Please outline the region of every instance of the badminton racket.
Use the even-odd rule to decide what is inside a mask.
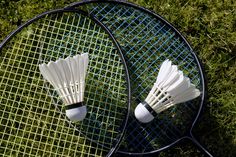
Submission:
[[[0,45],[0,86],[1,98],[0,115],[1,127],[0,131],[1,139],[1,154],[4,156],[57,156],[111,156],[119,144],[124,132],[126,126],[129,113],[130,95],[129,78],[125,62],[120,48],[115,39],[105,26],[94,17],[84,12],[72,9],[58,9],[41,14],[30,20],[11,33]],[[71,122],[65,115],[65,106],[54,88],[40,75],[39,68],[39,64],[55,61],[61,58],[71,57],[84,53],[89,53],[89,62],[86,79],[86,86],[84,98],[84,103],[87,107],[88,112],[85,119],[80,122]]]
[[[128,122],[127,131],[118,152],[128,155],[139,155],[150,154],[161,151],[168,148],[185,139],[190,139],[204,152],[211,157],[211,155],[196,139],[193,135],[192,131],[202,109],[205,99],[206,87],[203,70],[200,61],[183,35],[168,22],[159,15],[139,6],[123,1],[105,1],[90,0],[86,1],[74,3],[68,6],[69,9],[70,7],[79,8],[93,15],[111,30],[121,47],[124,53],[130,75],[132,96],[132,101],[131,108],[133,111],[135,107],[146,98],[155,81],[162,62],[167,59],[173,61],[184,74],[189,77],[191,81],[201,92],[200,98],[173,107],[163,112],[152,122],[148,124],[142,124],[138,121],[137,121],[132,112]]]

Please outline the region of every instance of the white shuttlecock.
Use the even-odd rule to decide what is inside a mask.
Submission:
[[[168,60],[165,60],[161,66],[160,70],[158,74],[156,82],[155,82],[153,87],[144,102],[141,103],[136,107],[135,112],[135,116],[139,121],[143,123],[147,123],[153,120],[156,115],[161,112],[176,104],[188,101],[193,99],[199,96],[200,95],[200,91],[194,85],[190,83],[190,79],[189,78],[184,76],[182,71],[178,70],[177,66],[176,65],[172,65],[172,62]]]
[[[65,59],[60,59],[55,62],[51,61],[47,64],[43,64],[39,65],[39,68],[41,73],[46,80],[54,87],[66,106],[66,114],[69,119],[73,121],[80,121],[84,119],[86,115],[87,111],[86,107],[83,103],[84,99],[85,81],[86,73],[87,71],[89,58],[88,57],[88,53],[85,53],[81,55],[77,55],[73,57],[68,57]]]

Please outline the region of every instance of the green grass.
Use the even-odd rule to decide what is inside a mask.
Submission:
[[[190,1],[184,0],[163,0],[159,1],[155,0],[133,0],[133,2],[149,9],[161,15],[175,26],[188,40],[197,54],[204,64],[208,85],[208,101],[196,126],[193,130],[200,142],[208,148],[208,150],[216,156],[236,156],[236,2],[232,0],[219,1],[199,0],[194,0]],[[45,11],[65,6],[65,5],[74,1],[71,0],[67,1],[57,0],[45,1],[39,2],[35,0],[7,1],[7,0],[0,2],[0,40],[4,39],[8,34],[20,25],[36,15]],[[190,141],[164,152],[159,156],[202,156],[202,154]]]

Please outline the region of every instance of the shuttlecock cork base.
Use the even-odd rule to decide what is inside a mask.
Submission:
[[[67,105],[65,106],[66,112],[66,116],[72,121],[82,121],[86,116],[87,112],[87,108],[84,104],[83,102],[78,102],[80,103],[70,104],[72,105]]]
[[[143,102],[138,104],[138,105],[135,109],[135,116],[139,121],[143,123],[147,123],[153,120],[157,115],[156,111],[151,108],[149,104],[145,101]]]
[[[153,120],[157,115],[159,113],[175,105],[176,104],[182,103],[193,99],[199,96],[200,95],[200,91],[196,88],[194,84],[191,83],[189,78],[183,75],[183,72],[179,70],[178,69],[176,65],[172,65],[172,61],[167,60],[165,61],[164,61],[160,68],[156,81],[144,102],[141,103],[136,107],[135,112],[135,116],[139,121],[143,123],[147,123]]]

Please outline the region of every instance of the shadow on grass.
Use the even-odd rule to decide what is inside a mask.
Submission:
[[[200,143],[204,144],[206,147],[214,156],[219,157],[232,157],[236,156],[236,144],[235,144],[233,136],[227,133],[227,131],[223,124],[219,124],[219,123],[216,118],[212,115],[211,114],[209,108],[204,109],[204,114],[200,117],[199,121],[193,130],[193,132],[197,138],[198,138]],[[219,106],[220,104],[216,105]],[[225,125],[227,125],[226,122]]]
[[[200,117],[198,121],[193,129],[193,133],[199,142],[215,157],[234,157],[236,154],[236,145],[234,141],[233,140],[234,138],[226,133],[226,129],[220,125],[217,121],[217,119],[210,114],[210,110],[209,108],[205,108],[202,115]],[[171,148],[160,153],[159,156],[161,157],[165,157],[169,156],[173,157],[178,156],[184,157],[195,156],[200,157],[207,156],[190,140],[186,139],[181,141],[177,144]],[[159,154],[155,153],[157,154],[153,154],[153,156],[157,156]]]

